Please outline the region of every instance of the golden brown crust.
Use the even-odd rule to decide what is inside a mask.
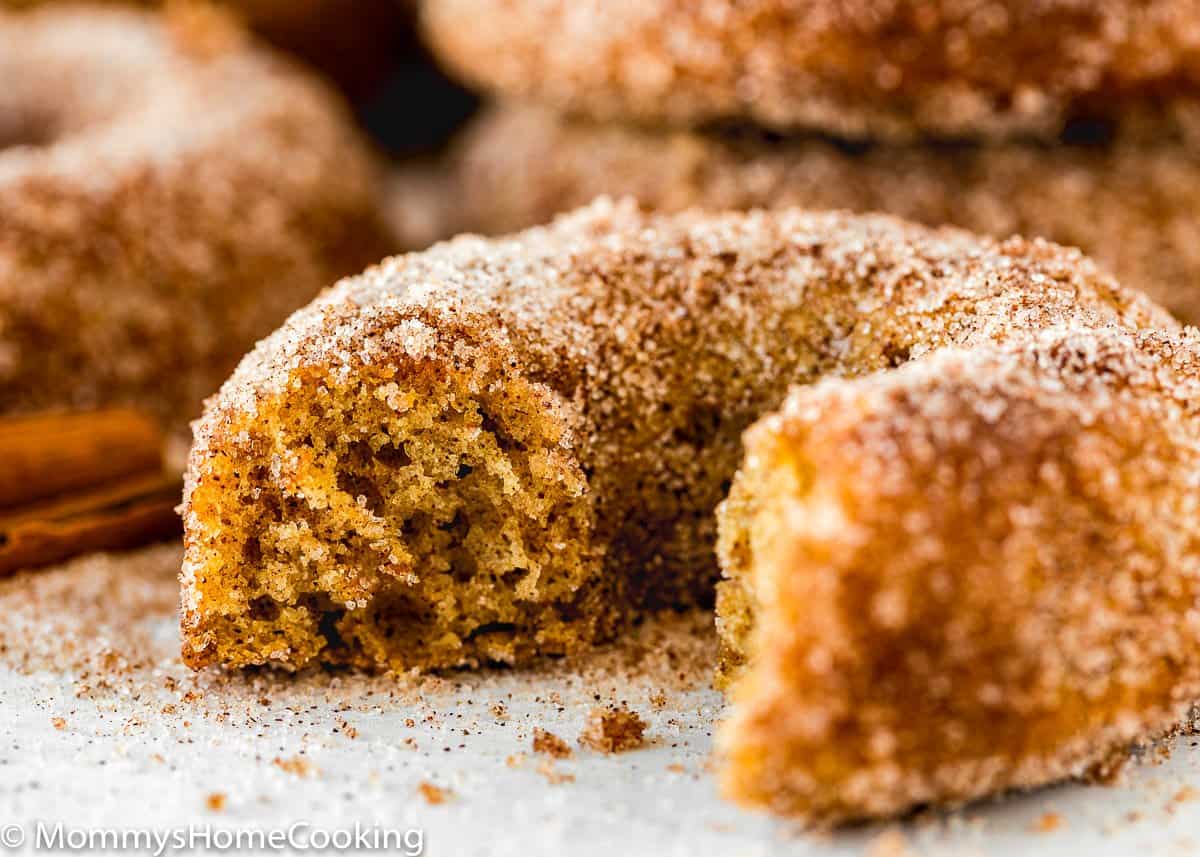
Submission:
[[[1124,0],[1096,3],[1073,0],[996,0],[986,3],[928,0],[827,2],[823,0],[711,0],[700,4],[678,0],[432,0],[423,6],[423,25],[439,55],[464,79],[499,94],[534,98],[594,118],[691,125],[734,118],[778,129],[815,128],[847,137],[992,136],[1026,133],[1052,136],[1074,115],[1116,115],[1132,104],[1190,102],[1197,95],[1200,5],[1194,0]]]
[[[1174,728],[1200,692],[1199,629],[1192,614],[1197,595],[1195,480],[1200,462],[1200,339],[1192,327],[1184,332],[1065,329],[971,351],[949,349],[894,371],[852,380],[831,379],[793,392],[780,411],[746,432],[746,463],[720,516],[724,570],[754,603],[754,632],[728,643],[749,659],[733,689],[733,716],[720,733],[725,790],[739,800],[812,821],[834,822],[900,813],[924,803],[960,801],[1082,774],[1115,753]]]
[[[486,113],[465,136],[455,155],[459,227],[495,235],[539,223],[603,194],[632,195],[648,208],[672,212],[698,206],[715,210],[797,206],[884,212],[931,225],[950,224],[999,238],[1014,234],[1037,235],[1082,250],[1110,269],[1124,285],[1141,289],[1186,321],[1200,321],[1200,159],[1193,141],[1172,139],[1138,142],[1120,139],[1088,145],[1044,145],[1015,142],[971,146],[895,145],[848,147],[815,137],[782,139],[749,133],[661,132],[567,120],[540,108],[511,106]]]
[[[148,409],[177,424],[193,415],[247,348],[322,287],[389,251],[390,241],[378,210],[373,159],[335,96],[288,63],[246,45],[235,30],[192,17],[169,20],[131,11],[53,8],[0,16],[0,144],[0,355],[0,411],[124,402]]]
[[[191,664],[271,662],[290,667],[327,659],[407,669],[448,666],[488,659],[519,661],[539,651],[569,651],[611,632],[640,608],[711,598],[715,509],[740,458],[740,430],[780,401],[789,383],[886,369],[952,345],[969,348],[1061,324],[1175,327],[1164,312],[1099,272],[1078,253],[1038,241],[993,242],[953,230],[933,231],[885,217],[787,211],[738,215],[642,215],[631,205],[602,201],[551,226],[495,241],[466,237],[385,263],[324,293],[248,356],[197,424],[185,502],[184,638]]]

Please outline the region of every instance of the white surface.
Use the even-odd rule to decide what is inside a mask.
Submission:
[[[573,666],[558,664],[531,671],[492,671],[416,681],[356,675],[192,674],[179,663],[171,596],[176,550],[161,547],[131,560],[95,560],[0,585],[0,826],[20,824],[32,838],[34,821],[62,821],[72,827],[180,829],[190,824],[282,829],[299,820],[330,830],[361,825],[423,829],[427,855],[522,855],[883,854],[946,855],[1188,855],[1200,853],[1200,750],[1185,736],[1166,762],[1135,764],[1116,787],[1067,785],[946,814],[931,814],[899,826],[905,851],[887,851],[884,827],[813,836],[720,801],[707,761],[722,699],[691,673],[680,678],[673,656],[703,649],[711,640],[681,637],[676,627],[643,629],[643,650],[618,649]],[[584,713],[599,700],[626,701],[649,722],[650,747],[610,758],[577,748],[572,759],[552,762],[554,771],[575,780],[552,785],[538,768],[548,760],[530,752],[531,731],[538,725],[575,744]],[[424,780],[453,791],[446,804],[430,806],[417,791]],[[278,766],[275,759],[304,759],[305,776]],[[1053,832],[1035,829],[1049,811],[1063,819]],[[214,792],[225,795],[224,810],[213,813],[205,803]],[[662,688],[667,705],[656,710],[649,697]],[[505,760],[518,752],[527,755],[515,768]],[[500,718],[490,708],[499,701],[507,710]]]

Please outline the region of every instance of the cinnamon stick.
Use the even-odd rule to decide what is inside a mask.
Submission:
[[[26,505],[38,500],[61,495],[73,490],[94,486],[130,474],[162,469],[163,439],[157,424],[133,410],[116,409],[82,413],[53,413],[0,419],[0,508]]]
[[[128,548],[178,535],[182,526],[174,509],[180,500],[182,481],[179,475],[165,471],[163,461],[164,439],[154,422],[132,411],[116,410],[77,414],[48,414],[29,417],[0,419],[0,577],[22,569],[54,563],[74,555],[97,550]]]

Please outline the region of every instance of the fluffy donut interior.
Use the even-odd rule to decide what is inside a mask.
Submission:
[[[202,533],[214,547],[196,585],[208,609],[221,615],[190,654],[193,661],[246,665],[276,659],[297,667],[314,658],[397,669],[430,668],[479,660],[510,661],[529,650],[564,652],[587,633],[590,612],[577,609],[599,567],[597,558],[582,554],[592,517],[584,477],[564,448],[564,429],[541,400],[545,391],[513,381],[490,393],[459,379],[418,373],[401,381],[366,374],[309,384],[312,389],[265,404],[232,455],[219,462],[223,474],[195,491],[193,504],[236,502],[205,518],[225,525]]]
[[[713,683],[720,690],[729,690],[741,676],[752,659],[756,616],[761,607],[753,587],[752,574],[756,553],[769,552],[769,541],[776,531],[772,526],[762,527],[763,521],[771,523],[771,518],[758,515],[762,507],[770,508],[779,497],[797,498],[806,496],[816,465],[789,455],[766,462],[761,455],[748,458],[737,472],[728,495],[719,508],[717,551],[724,578],[717,586],[716,625],[718,636],[718,659]]]

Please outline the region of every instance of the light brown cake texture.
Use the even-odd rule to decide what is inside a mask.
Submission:
[[[781,131],[812,127],[842,136],[905,139],[921,136],[966,137],[1029,134],[1053,137],[1066,121],[1077,116],[1118,116],[1132,107],[1170,113],[1175,106],[1194,104],[1200,79],[1200,6],[1196,0],[987,0],[981,3],[958,0],[844,0],[698,0],[427,0],[422,9],[424,30],[447,65],[469,83],[498,94],[532,99],[590,118],[688,126],[743,119]]]
[[[782,408],[746,432],[746,461],[719,515],[724,581],[718,610],[724,680],[732,683],[732,716],[718,735],[725,792],[741,801],[820,823],[892,815],[928,803],[955,802],[1082,774],[1179,725],[1200,692],[1198,480],[1200,476],[1200,337],[1197,332],[1070,329],[970,350],[949,348],[898,369],[852,380],[830,379],[793,391]]]
[[[255,48],[227,19],[192,13],[162,17],[133,11],[59,7],[0,15],[0,235],[0,412],[128,402],[178,425],[194,415],[253,343],[335,279],[380,258],[392,248],[377,197],[375,163],[339,100],[322,85],[274,55]]]
[[[635,196],[647,208],[671,212],[698,206],[715,210],[797,206],[884,212],[931,225],[953,225],[999,238],[1015,234],[1036,235],[1082,250],[1114,273],[1123,285],[1141,289],[1187,322],[1200,322],[1200,151],[1193,140],[1165,137],[1153,141],[1125,139],[1051,145],[1023,142],[946,146],[933,144],[850,146],[815,137],[776,138],[760,133],[657,131],[571,120],[537,107],[511,106],[489,110],[465,135],[453,157],[456,186],[454,216],[460,229],[498,234],[545,222],[602,194]]]
[[[466,237],[384,263],[327,291],[248,356],[196,426],[184,507],[186,554],[182,572],[184,656],[193,666],[338,662],[400,670],[436,668],[575,651],[612,634],[642,610],[711,600],[716,575],[714,515],[740,460],[740,431],[780,403],[790,384],[884,371],[952,346],[966,348],[1013,340],[1056,325],[1175,328],[1169,315],[1104,275],[1078,253],[1039,241],[990,242],[956,230],[933,231],[887,217],[781,211],[776,213],[645,215],[632,204],[601,201],[552,225],[500,240]]]

